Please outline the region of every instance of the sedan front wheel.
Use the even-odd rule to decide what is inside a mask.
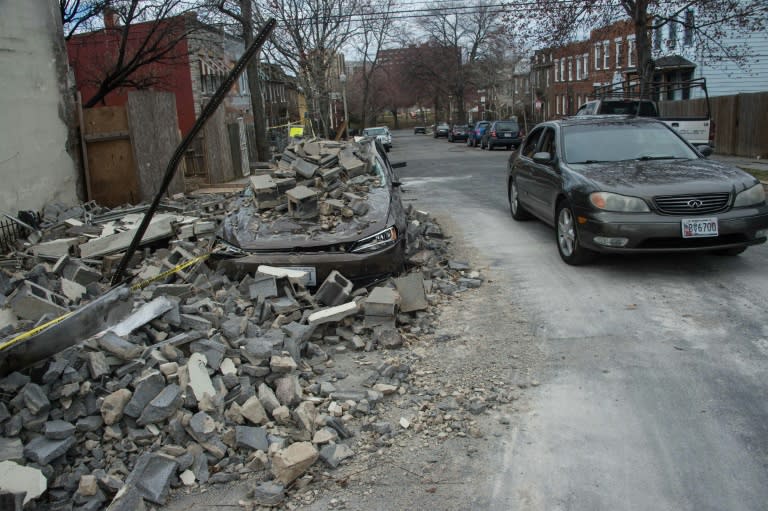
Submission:
[[[525,220],[530,218],[530,215],[526,209],[520,204],[519,197],[519,192],[516,180],[513,176],[510,180],[508,191],[509,206],[511,215],[515,220],[520,221]]]
[[[576,222],[576,218],[570,205],[567,200],[563,200],[558,204],[556,216],[556,237],[559,253],[563,261],[570,265],[583,265],[593,260],[596,254],[592,251],[582,247],[580,243]]]

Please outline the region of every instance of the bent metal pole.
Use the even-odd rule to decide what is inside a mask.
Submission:
[[[145,214],[137,232],[121,261],[111,281],[113,286],[118,285],[121,281],[128,264],[140,243],[152,218],[176,171],[181,158],[192,141],[200,131],[205,123],[214,113],[245,68],[247,63],[260,49],[276,25],[275,18],[270,18],[266,23],[252,43],[245,51],[232,70],[216,91],[189,132],[176,149],[168,165],[160,187],[149,209]],[[257,118],[254,122],[260,122]]]

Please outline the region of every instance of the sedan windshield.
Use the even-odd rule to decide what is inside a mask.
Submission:
[[[614,123],[584,124],[563,127],[563,157],[566,162],[574,164],[585,163],[610,162],[632,160],[670,159],[693,159],[698,158],[697,154],[669,129],[665,125],[648,123]]]

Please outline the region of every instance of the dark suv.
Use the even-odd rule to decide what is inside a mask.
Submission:
[[[490,121],[479,121],[473,125],[468,132],[467,145],[471,147],[477,147],[480,143],[483,136],[491,123]]]
[[[522,142],[523,134],[518,123],[514,120],[501,120],[499,121],[494,121],[482,136],[480,144],[482,149],[492,150],[496,147],[502,146],[509,150],[513,147],[518,148]]]

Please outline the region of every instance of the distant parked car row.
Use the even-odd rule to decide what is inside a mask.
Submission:
[[[479,121],[473,124],[458,124],[451,127],[446,122],[430,126],[434,138],[446,137],[449,142],[465,141],[467,146],[491,150],[501,146],[507,149],[519,148],[525,134],[516,120],[499,120],[495,121]],[[426,133],[426,127],[416,126],[413,134]]]

